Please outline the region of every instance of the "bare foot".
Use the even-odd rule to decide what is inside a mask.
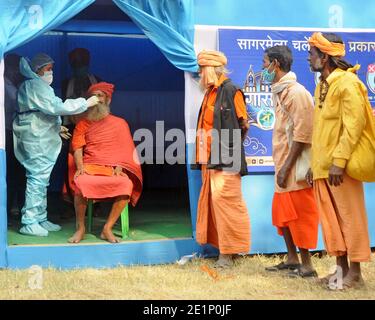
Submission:
[[[103,230],[100,236],[101,238],[101,239],[109,241],[111,243],[120,243],[120,240],[114,236],[111,229],[103,229]]]
[[[300,271],[305,274],[306,273],[312,273],[314,270],[315,272],[315,270],[312,265],[307,265],[301,264]]]
[[[234,264],[233,260],[233,256],[230,254],[221,254],[220,253],[219,258],[216,262],[213,267],[216,268],[229,268],[233,266]]]
[[[348,272],[346,276],[344,278],[338,279],[337,278],[336,274],[333,275],[329,281],[328,285],[328,289],[333,290],[343,290],[354,289],[358,289],[364,286],[364,281],[361,274]]]
[[[349,289],[353,288],[357,289],[363,287],[364,285],[364,281],[361,274],[354,274],[350,272],[348,272],[348,274],[344,277],[343,282],[343,289]]]
[[[290,259],[288,258],[285,262],[286,265],[299,265],[300,263],[298,258],[294,259]]]
[[[84,237],[85,233],[85,229],[83,227],[82,229],[78,229],[74,235],[70,238],[68,240],[69,243],[79,243]]]

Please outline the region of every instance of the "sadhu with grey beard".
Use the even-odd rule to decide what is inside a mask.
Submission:
[[[198,119],[196,147],[196,166],[202,170],[202,186],[198,204],[196,238],[199,244],[210,244],[219,249],[220,255],[215,267],[227,267],[233,265],[233,255],[241,253],[248,253],[250,249],[250,221],[248,211],[242,196],[241,185],[241,176],[247,174],[247,167],[241,137],[245,137],[249,126],[247,119],[246,105],[243,93],[227,78],[225,66],[228,59],[221,53],[216,51],[203,51],[198,56],[201,80],[200,84],[205,93]]]
[[[72,243],[78,243],[84,238],[85,230],[85,214],[87,206],[87,199],[101,199],[114,198],[112,209],[101,233],[101,238],[112,243],[120,242],[112,232],[113,226],[120,216],[122,211],[129,201],[134,207],[140,196],[142,189],[142,173],[134,143],[127,122],[123,119],[110,114],[110,104],[114,87],[113,85],[105,82],[101,82],[91,86],[88,90],[88,94],[95,95],[99,100],[98,105],[88,112],[86,118],[81,120],[75,128],[72,141],[76,171],[74,179],[75,189],[74,201],[77,223],[77,231],[68,241]]]

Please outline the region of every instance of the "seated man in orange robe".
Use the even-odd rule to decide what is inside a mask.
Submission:
[[[85,214],[87,206],[87,199],[99,199],[114,198],[114,204],[101,234],[101,238],[112,243],[119,242],[111,230],[129,201],[134,207],[139,198],[142,190],[142,173],[132,136],[126,121],[110,114],[109,106],[114,88],[112,84],[101,82],[90,86],[88,93],[95,95],[99,98],[99,104],[78,123],[74,131],[72,145],[76,170],[74,179],[75,187],[74,201],[77,223],[77,232],[69,239],[69,243],[78,243],[83,239],[85,232]]]

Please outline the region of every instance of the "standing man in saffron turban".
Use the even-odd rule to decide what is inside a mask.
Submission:
[[[215,266],[220,267],[233,266],[233,255],[241,253],[248,253],[250,249],[250,221],[247,208],[242,196],[241,185],[241,176],[247,175],[247,166],[241,137],[245,136],[249,127],[247,120],[246,104],[242,91],[236,87],[226,75],[228,71],[224,68],[228,60],[222,53],[215,51],[203,51],[197,56],[200,69],[200,86],[205,92],[198,119],[196,143],[196,163],[193,168],[200,168],[202,172],[202,186],[199,199],[197,216],[196,237],[199,244],[210,244],[219,249],[220,254]]]
[[[363,139],[374,134],[374,125],[366,88],[355,73],[359,68],[359,64],[354,67],[343,59],[345,55],[345,47],[341,37],[332,33],[324,33],[316,32],[309,39],[310,48],[308,60],[312,71],[321,73],[320,81],[315,90],[315,104],[313,128],[311,169],[307,176],[307,180],[313,186],[323,231],[325,246],[329,255],[336,257],[337,268],[335,274],[323,278],[323,282],[328,283],[331,289],[342,289],[360,286],[363,282],[361,272],[360,263],[370,260],[370,248],[367,219],[364,198],[363,184],[360,177],[360,170],[365,161],[374,159],[375,155],[366,156],[359,148],[362,144]],[[351,165],[354,159],[359,160],[359,165],[353,171]]]

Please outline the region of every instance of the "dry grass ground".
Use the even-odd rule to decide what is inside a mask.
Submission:
[[[375,299],[375,262],[363,264],[363,273],[366,283],[366,287],[361,289],[354,289],[342,292],[333,292],[318,285],[311,280],[285,278],[281,273],[271,274],[263,270],[267,266],[281,262],[281,257],[252,256],[237,259],[235,267],[229,271],[222,271],[217,274],[210,273],[214,259],[196,259],[182,266],[175,264],[166,265],[122,267],[111,269],[82,269],[63,271],[48,269],[43,269],[43,289],[29,289],[30,272],[26,270],[18,271],[0,270],[0,300],[7,299],[152,299],[249,299],[354,299]],[[314,256],[313,261],[320,276],[326,275],[334,263],[334,259],[326,257],[320,258]]]

